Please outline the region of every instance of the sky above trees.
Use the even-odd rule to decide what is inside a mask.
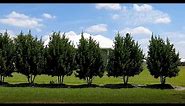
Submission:
[[[185,58],[185,20],[184,22],[185,17],[184,12],[185,8],[185,4],[124,4],[120,4],[116,3],[112,4],[108,3],[104,4],[95,4],[97,3],[85,4],[87,3],[82,4],[78,3],[79,4],[0,4],[0,12],[1,10],[0,19],[0,32],[5,32],[6,28],[13,38],[22,30],[24,33],[28,33],[28,30],[31,29],[34,36],[41,37],[45,40],[45,46],[49,40],[49,35],[54,31],[59,31],[63,33],[73,41],[76,46],[80,38],[80,34],[83,30],[84,34],[84,37],[88,38],[90,36],[96,40],[100,43],[100,47],[106,48],[110,48],[113,44],[113,40],[115,36],[118,31],[124,36],[128,31],[132,35],[134,40],[138,41],[145,54],[147,53],[148,48],[149,40],[152,34],[156,35],[160,35],[163,39],[169,38],[171,43],[173,43],[176,49],[179,53],[181,58]]]

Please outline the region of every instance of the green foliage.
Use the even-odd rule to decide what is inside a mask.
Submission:
[[[15,48],[13,42],[13,41],[8,34],[6,30],[6,32],[4,34],[0,33],[0,82],[3,82],[4,81],[4,77],[11,76],[13,75],[11,75],[15,68],[14,65],[14,61],[15,55],[14,57]]]
[[[85,39],[83,35],[83,32],[81,35],[81,39],[80,39],[77,51],[76,60],[78,68],[79,69],[75,72],[77,72],[76,77],[79,77],[81,79],[87,80],[87,83],[90,84],[91,84],[94,77],[97,76],[102,77],[104,72],[103,69],[104,69],[103,60],[101,53],[101,50],[98,43],[90,37],[89,39]]]
[[[150,41],[150,42],[147,61],[148,68],[150,72],[150,74],[156,78],[160,77],[161,84],[165,84],[165,81],[166,77],[173,77],[177,76],[179,71],[178,66],[180,62],[179,55],[179,53],[176,53],[173,44],[170,44],[170,43],[169,39],[166,40],[166,44],[165,42],[162,38],[158,37],[153,37],[153,34]]]
[[[142,51],[139,47],[138,43],[135,43],[135,42],[130,35],[127,32],[126,37],[121,37],[119,32],[115,38],[114,45],[114,49],[111,53],[109,59],[107,68],[108,72],[108,76],[115,76],[113,77],[123,76],[124,85],[125,83],[126,85],[128,81],[128,77],[132,76],[137,75],[142,72],[143,69],[142,66],[144,55],[143,56]]]
[[[47,71],[48,75],[57,76],[58,76],[58,81],[59,83],[63,83],[63,79],[65,75],[70,76],[75,68],[75,50],[74,45],[71,45],[71,43],[67,37],[66,39],[65,33],[61,38],[60,33],[60,32],[58,33],[54,32],[50,38],[50,41],[48,45],[47,52],[48,53],[47,58],[47,63],[48,69]]]
[[[44,69],[45,62],[44,59],[44,48],[42,40],[37,40],[39,39],[35,38],[31,35],[31,31],[29,31],[29,33],[25,35],[21,32],[15,39],[16,53],[16,67],[18,72],[23,74],[27,76],[29,84],[30,83],[34,83],[34,78],[35,80],[36,75],[40,75]]]
[[[111,53],[111,48],[101,48],[101,53],[103,60],[104,66],[106,67],[108,62],[110,51]]]

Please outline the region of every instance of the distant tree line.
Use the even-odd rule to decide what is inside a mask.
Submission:
[[[88,85],[91,85],[95,77],[103,77],[106,70],[107,76],[119,77],[123,77],[123,83],[128,85],[129,78],[140,74],[143,70],[143,65],[144,59],[146,59],[147,66],[150,73],[155,78],[160,78],[161,85],[166,83],[166,77],[174,77],[178,75],[179,70],[178,66],[180,63],[179,53],[176,53],[174,46],[170,42],[168,38],[165,42],[161,37],[152,36],[150,40],[149,49],[147,57],[145,57],[142,50],[138,42],[134,41],[132,37],[128,32],[124,37],[119,33],[117,33],[114,40],[114,44],[113,48],[106,49],[100,48],[99,43],[90,36],[87,40],[83,35],[83,31],[81,34],[81,39],[79,40],[79,44],[76,49],[73,44],[65,35],[65,33],[61,35],[60,32],[54,32],[50,35],[50,39],[48,45],[44,46],[42,38],[39,39],[31,34],[30,30],[28,34],[21,33],[14,38],[11,38],[7,32],[3,33],[0,33],[0,82],[4,82],[4,77],[12,77],[13,72],[21,73],[27,77],[28,83],[33,84],[35,79],[37,75],[45,74],[51,76],[57,76],[58,84],[64,84],[64,76],[70,76],[74,72],[75,76],[81,79],[86,80]]]
[[[185,66],[185,62],[180,62],[179,66],[180,65],[181,66]]]

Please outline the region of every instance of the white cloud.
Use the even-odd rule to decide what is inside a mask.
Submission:
[[[147,56],[148,48],[150,37],[146,38],[145,38],[137,40],[138,42],[138,43],[143,51],[143,52],[145,55],[146,56]]]
[[[150,38],[152,34],[152,31],[151,33],[150,29],[147,28],[142,26],[137,26],[139,27],[131,28],[126,28],[120,31],[121,34],[125,35],[126,33],[130,33],[134,40],[137,41],[143,51],[143,52],[145,55],[146,57],[147,55],[148,47]]]
[[[19,27],[26,28],[41,29],[39,28],[43,26],[43,24],[39,23],[43,20],[42,19],[31,17],[24,14],[19,13],[14,11],[11,12],[11,13],[6,16],[6,18],[2,18],[0,19],[0,23],[9,25]]]
[[[119,4],[113,3],[109,3],[103,4],[105,3],[101,4],[103,3],[99,4],[96,4],[96,8],[99,9],[113,10],[121,10],[121,5]]]
[[[113,16],[112,14],[112,19],[116,20],[117,18],[118,20],[120,16],[118,14],[114,14]]]
[[[121,12],[127,12],[127,7],[126,6],[122,6]]]
[[[181,58],[181,62],[185,62],[185,58]]]
[[[107,30],[107,25],[105,24],[96,24],[98,25],[94,25],[87,28],[84,30],[90,33],[95,33],[106,32]]]
[[[134,26],[142,25],[147,24],[167,24],[171,22],[171,20],[170,16],[166,13],[157,9],[156,9],[150,5],[148,4],[136,5],[138,4],[133,4],[133,8],[129,9],[128,8],[126,12],[118,11],[116,11],[118,12],[113,14],[118,14],[120,15],[118,16],[119,15],[116,16],[112,15],[111,18],[115,20],[118,19],[116,20],[122,21],[125,23],[123,24]],[[119,18],[115,18],[115,17],[119,17]]]
[[[156,24],[160,23],[167,24],[171,22],[171,19],[169,17],[165,17],[163,18],[159,18],[155,20],[155,23],[158,23]]]
[[[113,42],[112,40],[102,35],[92,35],[88,33],[84,33],[83,36],[84,34],[84,38],[88,39],[90,36],[95,40],[98,42],[99,42],[100,47],[103,48],[112,48]],[[73,31],[70,31],[65,33],[66,37],[68,37],[75,46],[76,48],[79,43],[79,39],[81,38],[81,34],[77,34]],[[44,45],[47,45],[49,41],[49,36],[46,36],[42,39],[45,41]],[[61,35],[63,34],[62,32]]]
[[[137,11],[138,12],[142,12],[151,11],[153,8],[151,5],[145,4],[139,6],[138,4],[133,4],[133,9]]]
[[[180,59],[181,58],[185,58],[185,48],[184,50],[185,44],[185,40],[184,42],[185,36],[185,32],[168,32],[160,34],[163,38],[165,41],[167,37],[168,37],[171,43],[175,45],[174,46],[177,52],[179,52]]]
[[[151,35],[152,33],[149,29],[142,26],[138,26],[140,27],[132,28],[126,28],[121,31],[121,33],[126,34],[127,33],[131,33],[133,35]]]
[[[56,17],[57,16],[52,16],[52,15],[47,13],[43,13],[43,15],[41,15],[45,18],[50,19],[55,19]]]

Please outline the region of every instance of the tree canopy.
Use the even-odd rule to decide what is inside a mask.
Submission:
[[[166,43],[162,38],[158,37],[152,35],[149,46],[149,48],[147,60],[147,66],[150,72],[150,74],[156,78],[160,77],[161,84],[165,84],[166,77],[174,77],[178,75],[179,70],[178,66],[180,62],[179,53],[176,53],[175,49],[173,44],[170,44],[170,42],[168,38],[167,37]]]
[[[35,38],[31,35],[31,31],[30,30],[28,34],[23,34],[22,32],[15,38],[16,54],[16,67],[18,72],[24,74],[22,75],[26,75],[29,83],[34,83],[34,80],[36,76],[41,74],[44,69],[44,63],[45,65],[44,56],[44,48],[42,40],[37,40],[39,39]]]
[[[138,75],[143,70],[142,65],[144,56],[141,49],[140,48],[137,42],[134,41],[129,33],[127,33],[125,37],[123,37],[118,33],[116,37],[115,38],[113,51],[110,54],[108,64],[107,66],[108,76],[112,76],[117,77],[122,76],[123,78],[124,84],[127,84],[128,82],[128,78],[131,76]]]
[[[14,72],[15,68],[14,64],[15,54],[14,56],[15,48],[15,47],[13,43],[13,40],[12,40],[7,32],[7,31],[4,33],[0,33],[0,82],[4,82],[4,77],[11,76],[12,76],[12,72]]]
[[[94,77],[97,76],[102,77],[104,72],[104,66],[103,59],[101,54],[101,50],[98,43],[90,37],[89,39],[85,39],[83,35],[83,32],[81,35],[81,39],[80,39],[77,51],[76,59],[78,71],[77,69],[76,73],[77,71],[76,77],[80,77],[78,78],[86,80],[89,85],[91,84]]]
[[[74,45],[72,45],[68,38],[67,39],[64,33],[61,38],[60,32],[58,33],[54,32],[50,38],[49,45],[48,43],[48,48],[47,53],[48,51],[47,59],[48,75],[57,76],[58,76],[58,82],[63,84],[63,80],[65,75],[69,76],[70,75],[72,74],[76,66],[75,65],[75,50]]]

